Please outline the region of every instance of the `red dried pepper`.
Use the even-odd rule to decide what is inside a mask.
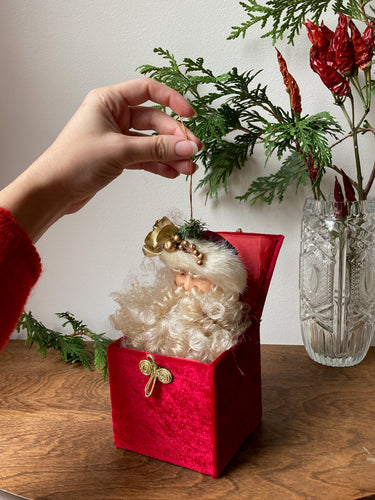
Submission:
[[[282,75],[285,87],[288,92],[290,91],[289,82],[289,72],[288,72],[286,63],[283,57],[277,48],[276,48],[278,63],[279,63],[280,71]]]
[[[318,174],[320,168],[318,163],[316,166],[316,161],[312,154],[310,152],[309,156],[308,169],[310,178],[313,184],[316,181]]]
[[[341,186],[337,178],[338,177],[335,177],[334,192],[334,197],[336,202],[344,202],[344,198]]]
[[[302,112],[301,97],[299,88],[297,83],[294,78],[289,72],[285,61],[283,57],[277,48],[276,48],[279,65],[280,69],[287,92],[290,94],[291,104],[292,109],[294,114],[298,115]]]
[[[299,88],[297,83],[292,75],[288,75],[290,76],[290,88],[291,104],[293,111],[295,115],[300,115],[302,111],[301,97]]]
[[[325,26],[323,20],[321,23],[321,27],[317,26],[309,20],[307,21],[303,23],[306,27],[308,36],[312,44],[318,48],[322,53],[326,53],[330,42],[335,33]]]
[[[367,26],[362,36],[361,35],[358,29],[352,20],[350,20],[349,25],[351,32],[353,46],[354,52],[354,58],[356,67],[363,69],[367,67],[371,63],[373,55],[374,39],[374,29],[372,25]]]
[[[341,186],[336,176],[335,179],[334,192],[335,204],[335,208],[334,212],[336,218],[340,218],[345,217],[348,215],[348,209],[346,204],[344,198]]]
[[[310,51],[310,65],[313,70],[318,74],[326,87],[333,92],[336,96],[344,96],[348,93],[349,89],[349,81],[337,71],[335,69],[319,59],[316,55],[316,48],[312,47]]]
[[[339,14],[339,20],[334,35],[331,39],[327,53],[327,64],[340,71],[344,75],[349,75],[354,64],[353,42],[348,36],[348,28],[349,18],[343,14]]]
[[[349,51],[347,41],[347,35],[344,31],[347,27],[347,18],[345,16],[340,18],[338,27],[334,33],[322,23],[320,28],[310,21],[304,23],[307,29],[308,36],[313,45],[310,51],[310,66],[320,77],[325,85],[337,96],[345,96],[349,90],[349,81],[338,70],[346,70],[353,65],[354,59],[353,54],[350,62],[348,59]],[[339,55],[342,46],[344,49],[345,57]]]
[[[343,177],[343,181],[345,193],[346,198],[348,202],[352,202],[356,201],[355,191],[351,182],[345,171],[341,169],[341,172]]]
[[[313,45],[310,54],[310,63],[313,70],[319,75],[323,82],[332,92],[338,96],[345,96],[349,90],[349,82],[346,77],[350,75],[358,68],[363,69],[370,65],[373,57],[374,39],[375,37],[373,24],[367,26],[362,36],[357,27],[349,17],[340,13],[337,26],[334,33],[322,23],[320,27],[308,20],[303,24],[306,26],[308,36]],[[351,38],[348,31],[350,27]]]

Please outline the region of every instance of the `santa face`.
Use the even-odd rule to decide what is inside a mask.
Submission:
[[[113,294],[120,307],[111,318],[113,326],[125,335],[121,346],[149,352],[210,362],[237,342],[240,336],[250,324],[247,306],[239,300],[238,294],[224,291],[207,279],[195,277],[186,273],[178,273],[165,269],[166,276],[161,269],[153,286],[143,286],[135,285],[126,293]]]
[[[195,288],[202,292],[206,292],[213,287],[213,282],[207,279],[194,276],[183,270],[174,273],[175,279],[175,284],[179,287],[183,287],[184,291],[188,291]]]

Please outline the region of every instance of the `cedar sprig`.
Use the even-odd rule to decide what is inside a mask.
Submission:
[[[182,240],[188,240],[192,238],[195,239],[200,239],[202,232],[207,228],[207,224],[197,219],[191,219],[188,221],[184,221],[184,224],[179,227],[178,234],[181,236]]]
[[[154,51],[168,62],[169,66],[140,66],[140,72],[169,85],[180,91],[190,102],[198,115],[186,122],[187,127],[202,140],[205,146],[195,158],[204,165],[204,176],[199,180],[196,190],[202,189],[206,191],[206,199],[217,197],[221,189],[228,194],[229,181],[234,171],[242,169],[259,144],[266,152],[266,163],[272,154],[276,154],[279,160],[283,157],[284,163],[276,173],[253,180],[249,171],[249,186],[244,194],[236,198],[240,200],[246,200],[253,204],[258,198],[270,203],[275,199],[281,201],[287,188],[294,184],[296,188],[305,184],[309,169],[309,163],[312,156],[316,164],[327,168],[331,166],[331,149],[328,143],[328,137],[338,138],[343,130],[329,113],[323,112],[315,115],[295,116],[292,110],[286,111],[271,100],[268,95],[266,86],[262,86],[258,81],[261,71],[249,70],[240,74],[236,67],[223,74],[216,75],[204,65],[204,60],[200,57],[195,61],[186,57],[180,64],[170,51],[158,48]],[[324,171],[319,171],[312,187],[313,191],[320,192],[319,184]],[[293,168],[289,172],[286,167],[289,161]],[[290,155],[285,159],[284,154]]]
[[[106,337],[104,333],[97,334],[91,331],[83,322],[78,320],[70,312],[57,313],[58,317],[67,320],[61,325],[65,328],[68,324],[72,328],[73,332],[69,334],[64,334],[48,328],[41,322],[34,318],[31,312],[24,312],[19,319],[17,327],[17,331],[26,330],[27,336],[25,343],[30,348],[36,344],[36,351],[46,358],[48,349],[53,349],[59,352],[62,360],[69,364],[79,363],[92,371],[94,367],[101,372],[103,381],[107,380],[108,374],[107,354],[106,352],[107,346],[113,341]],[[91,346],[87,341],[93,341]]]
[[[283,200],[285,191],[293,184],[296,184],[296,192],[299,186],[305,186],[309,179],[309,174],[306,168],[306,164],[301,155],[297,152],[293,152],[283,160],[281,167],[278,171],[267,176],[259,177],[253,181],[248,190],[244,195],[235,197],[241,201],[248,201],[253,205],[258,199],[270,205],[275,198],[280,204]]]
[[[288,43],[293,45],[295,37],[299,35],[303,22],[309,18],[316,24],[318,24],[322,15],[331,7],[334,12],[341,12],[347,15],[353,19],[364,20],[363,9],[371,0],[362,0],[362,10],[358,4],[357,0],[269,0],[262,2],[255,0],[246,0],[239,2],[248,18],[238,26],[233,27],[228,39],[234,39],[241,36],[245,38],[246,32],[256,24],[260,23],[261,28],[264,32],[261,37],[271,37],[274,45],[278,39],[283,39],[286,35]]]

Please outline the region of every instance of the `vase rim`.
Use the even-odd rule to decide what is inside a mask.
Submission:
[[[318,200],[314,198],[310,197],[308,197],[304,200],[306,201],[310,200],[310,201],[318,203],[361,203],[370,201],[371,202],[375,201],[375,197],[369,197],[365,200],[361,200],[340,202],[336,202],[336,200],[332,197],[331,197],[327,200]]]
[[[369,198],[365,200],[348,202],[349,201],[337,202],[333,199],[327,200],[317,200],[313,198],[306,198],[304,206],[304,211],[313,211],[328,214],[332,213],[336,215],[340,213],[348,215],[354,215],[362,213],[368,212],[375,213],[375,198]]]

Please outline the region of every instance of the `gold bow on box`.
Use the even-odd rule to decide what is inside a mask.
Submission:
[[[154,389],[156,381],[157,380],[165,384],[171,383],[173,379],[173,375],[168,369],[159,367],[156,362],[154,358],[151,354],[147,354],[147,359],[141,360],[139,364],[140,371],[145,375],[150,377],[145,387],[145,396],[150,397]]]

